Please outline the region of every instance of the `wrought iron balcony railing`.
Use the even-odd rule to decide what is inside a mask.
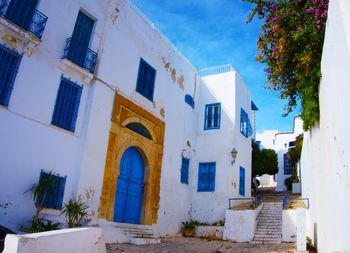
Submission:
[[[95,68],[97,60],[97,53],[87,47],[82,46],[80,42],[75,42],[72,38],[68,38],[66,41],[66,46],[64,50],[64,53],[63,58],[65,58],[75,63],[76,64],[92,73],[94,73]]]
[[[0,0],[0,16],[6,19],[20,27],[25,30],[34,34],[37,38],[41,39],[43,34],[48,17],[43,14],[28,4],[24,1],[4,0]]]

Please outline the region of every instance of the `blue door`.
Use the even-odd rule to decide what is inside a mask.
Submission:
[[[39,0],[11,0],[6,13],[6,18],[27,30],[29,27],[33,19],[33,15],[35,11],[38,1]],[[3,1],[5,3],[9,1]]]
[[[241,196],[245,196],[245,167],[244,169],[241,165],[240,167],[240,171],[239,184],[239,193]]]
[[[118,178],[114,210],[114,221],[119,222],[138,224],[140,223],[140,219],[142,200],[143,185],[144,169],[144,162],[138,150],[134,147],[129,147],[124,153],[121,159],[120,166],[120,174]]]
[[[89,45],[94,24],[94,20],[87,16],[87,15],[80,11],[77,18],[70,43],[69,58],[71,60],[80,66],[84,66],[85,61]]]

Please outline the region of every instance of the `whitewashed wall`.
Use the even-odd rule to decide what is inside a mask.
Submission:
[[[350,61],[350,5],[349,1],[335,0],[330,2],[322,60],[322,78],[320,86],[320,122],[318,126],[305,134],[301,161],[302,181],[302,196],[310,198],[309,236],[314,240],[320,253],[325,253],[339,251],[350,251],[349,231],[350,221],[349,211],[350,207],[349,197],[350,193],[350,151],[349,142],[350,138],[348,110],[350,103],[348,96],[350,89],[349,83],[350,75],[349,69]]]
[[[61,76],[63,72],[61,59],[67,38],[71,37],[77,15],[80,8],[90,11],[95,18],[102,21],[106,6],[103,2],[95,1],[65,1],[57,2],[40,1],[38,9],[49,17],[43,36],[43,42],[36,48],[31,57],[24,55],[21,62],[8,107],[0,106],[0,151],[1,155],[0,160],[0,205],[9,204],[6,209],[0,207],[0,223],[16,230],[20,224],[25,224],[34,213],[34,204],[29,193],[25,193],[32,185],[38,181],[41,169],[52,170],[56,173],[67,176],[64,201],[76,196],[80,165],[81,146],[86,129],[85,121],[87,115],[86,110],[91,87],[76,75],[70,77],[84,87],[81,99],[77,121],[76,130],[74,134],[50,124]],[[91,48],[97,52],[103,22],[97,22],[93,34]]]
[[[225,217],[225,210],[228,209],[228,199],[234,197],[239,197],[239,166],[243,166],[246,170],[245,174],[245,196],[240,197],[250,197],[251,163],[251,137],[246,138],[240,132],[240,111],[241,107],[248,113],[250,120],[252,120],[251,101],[251,95],[244,83],[234,71],[224,73],[207,76],[203,78],[204,84],[201,88],[200,93],[200,99],[198,113],[198,134],[196,158],[198,162],[216,162],[215,192],[197,192],[198,166],[195,169],[195,181],[193,185],[194,190],[192,197],[192,215],[194,219],[202,221],[213,222],[221,220]],[[221,102],[221,118],[220,129],[210,130],[204,130],[205,109],[205,105],[216,102]],[[234,164],[232,165],[231,152],[233,148],[237,149],[238,155]]]
[[[286,187],[284,183],[285,179],[291,176],[292,175],[285,175],[284,172],[284,156],[288,151],[289,146],[289,142],[295,141],[295,138],[299,135],[303,133],[303,123],[300,117],[295,117],[294,119],[293,130],[292,132],[281,132],[276,134],[275,137],[275,148],[274,148],[277,153],[278,157],[278,168],[279,170],[276,176],[276,180],[277,184],[276,191],[282,191],[286,190]]]
[[[238,196],[239,178],[239,165],[246,167],[246,196],[250,196],[250,181],[251,155],[250,138],[243,137],[239,131],[239,121],[240,107],[244,108],[251,118],[250,102],[251,98],[248,89],[235,72],[220,75],[219,84],[214,91],[207,88],[211,85],[204,85],[193,66],[182,55],[154,26],[149,20],[130,6],[127,0],[112,0],[103,2],[95,0],[73,1],[64,0],[59,2],[41,2],[38,9],[49,17],[42,42],[31,57],[24,56],[20,66],[8,108],[0,107],[0,154],[0,178],[4,179],[0,185],[0,223],[15,230],[22,224],[30,220],[34,212],[34,205],[29,194],[23,194],[33,183],[37,182],[41,169],[50,170],[67,176],[64,201],[80,196],[89,203],[92,223],[98,223],[98,210],[103,178],[109,132],[111,124],[110,120],[115,92],[122,94],[166,122],[160,193],[160,203],[157,228],[160,235],[175,234],[180,230],[181,222],[193,217],[208,222],[213,222],[224,218],[224,212],[228,205],[228,196]],[[68,132],[50,124],[61,75],[65,72],[62,57],[66,39],[71,36],[79,9],[82,9],[96,19],[90,48],[99,54],[98,63],[94,79],[91,83],[85,83],[80,74],[70,71],[64,73],[84,86],[75,133]],[[140,56],[157,70],[155,85],[154,102],[149,101],[135,91]],[[217,162],[216,187],[215,193],[197,193],[198,163],[209,160]],[[203,133],[205,103],[222,101],[222,132],[212,133]],[[190,158],[189,185],[180,183],[181,154]],[[183,101],[186,94],[192,95],[196,103],[195,111]],[[231,151],[234,146],[239,152],[235,165],[231,166]],[[174,81],[167,65],[176,71]],[[221,147],[210,152],[209,146]],[[165,117],[161,117],[161,109],[165,110]],[[59,212],[44,210],[54,215]],[[183,78],[183,88],[178,80]],[[9,203],[8,208],[2,208],[5,203]],[[226,87],[232,91],[227,94]],[[189,149],[187,141],[192,145]]]

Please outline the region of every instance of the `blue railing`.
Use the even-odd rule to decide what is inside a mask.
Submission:
[[[78,42],[73,42],[71,37],[66,40],[66,46],[64,50],[64,53],[63,58],[69,59],[71,61],[75,63],[81,67],[88,70],[89,72],[94,73],[97,60],[97,53],[90,49],[86,47],[82,47],[80,43]]]
[[[309,198],[290,198],[286,196],[288,195],[284,194],[282,199],[283,209],[287,206],[288,202],[295,201],[301,201],[306,202],[307,209],[309,209]]]
[[[39,11],[32,8],[26,5],[25,1],[19,2],[15,2],[11,3],[11,0],[0,0],[0,16],[3,17],[13,23],[25,30],[30,32],[40,39],[42,37],[48,17]]]
[[[248,201],[251,202],[251,206],[254,210],[257,206],[259,206],[261,202],[261,196],[259,194],[254,197],[238,198],[230,198],[229,201],[229,209],[233,209],[235,206],[232,204],[236,201],[240,201],[238,202],[241,203],[244,201]]]

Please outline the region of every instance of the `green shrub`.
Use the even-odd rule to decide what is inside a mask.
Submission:
[[[69,228],[81,226],[88,221],[88,213],[87,211],[89,207],[87,204],[78,199],[78,200],[71,199],[66,203],[64,203],[64,207],[60,213],[62,215],[63,213],[66,217],[66,220]]]

